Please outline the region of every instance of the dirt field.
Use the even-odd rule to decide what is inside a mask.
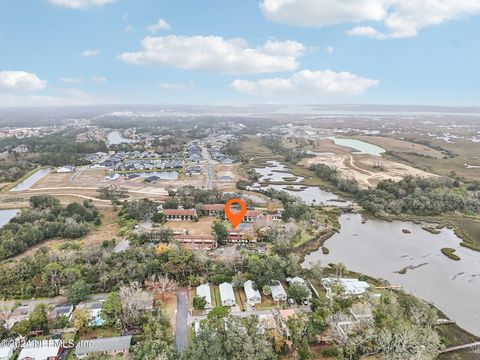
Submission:
[[[212,225],[216,218],[212,216],[205,217],[201,217],[198,222],[190,221],[170,221],[165,224],[165,226],[173,230],[181,230],[185,229],[190,233],[188,234],[193,234],[210,235],[212,230]]]
[[[324,164],[336,169],[339,173],[341,177],[346,178],[355,179],[361,188],[367,188],[370,186],[375,186],[380,180],[390,179],[398,181],[407,175],[429,177],[436,175],[420,170],[404,164],[368,155],[357,155],[348,154],[344,155],[336,155],[318,156],[314,158],[306,158],[299,163],[307,167],[313,164]],[[374,168],[374,165],[380,166],[381,168]]]
[[[242,178],[241,173],[240,164],[238,163],[236,164],[220,164],[214,165],[213,178],[212,183],[213,187],[220,189],[224,191],[231,191],[235,190],[235,185],[238,180]],[[219,179],[223,176],[227,176],[232,179],[228,181]]]

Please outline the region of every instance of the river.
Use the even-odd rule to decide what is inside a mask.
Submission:
[[[450,318],[456,320],[460,327],[480,337],[480,253],[459,246],[461,240],[449,229],[443,229],[440,234],[432,234],[422,229],[421,225],[398,221],[391,222],[375,219],[369,220],[363,225],[361,214],[345,214],[340,217],[341,230],[326,241],[325,246],[331,251],[325,256],[320,249],[306,256],[303,266],[308,267],[312,261],[320,260],[324,266],[330,263],[343,263],[351,270],[387,280],[392,284],[402,285],[406,291],[410,292],[433,304]],[[443,247],[456,248],[456,253],[462,260],[454,262],[440,252]],[[403,275],[397,272],[405,268],[409,270]],[[403,233],[401,229],[408,229],[411,233]]]

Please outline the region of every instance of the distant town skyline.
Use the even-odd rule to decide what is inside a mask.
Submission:
[[[479,105],[480,91],[480,49],[478,38],[480,31],[480,0],[302,0],[208,0],[35,0],[24,2],[6,0],[0,6],[0,107],[17,106],[67,106],[109,104],[198,104],[217,105],[270,104],[412,104],[464,106]]]

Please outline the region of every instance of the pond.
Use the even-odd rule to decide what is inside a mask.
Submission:
[[[299,197],[305,202],[311,205],[321,205],[340,206],[344,206],[352,204],[347,201],[332,193],[323,190],[318,187],[311,186],[291,185],[269,185],[265,188],[272,188],[276,190],[283,190],[291,195]]]
[[[39,170],[18,184],[9,191],[20,191],[24,190],[29,189],[37,182],[44,177],[50,172],[50,168],[44,168]]]
[[[305,178],[301,177],[298,177],[289,172],[288,171],[287,167],[283,164],[277,161],[266,161],[270,165],[262,168],[255,168],[255,170],[260,176],[260,181],[264,181],[281,182],[295,178],[294,182],[299,183]]]
[[[160,178],[160,180],[177,180],[178,178],[179,173],[176,171],[153,171],[151,172],[135,172],[134,174],[138,175],[138,176],[143,178],[147,178],[151,176],[156,176]]]
[[[0,210],[0,228],[1,228],[9,222],[19,211],[19,209],[9,209],[7,210]]]
[[[480,253],[460,246],[460,240],[451,229],[443,229],[440,234],[432,234],[422,229],[421,225],[398,221],[390,222],[374,219],[362,224],[362,216],[358,214],[345,214],[340,216],[341,231],[326,241],[325,246],[331,251],[325,256],[320,249],[306,256],[303,266],[308,268],[311,263],[319,259],[324,266],[330,263],[343,263],[351,270],[387,280],[393,285],[402,285],[404,289],[432,303],[450,318],[454,320],[464,329],[478,336],[480,335],[480,312],[477,307],[480,302]],[[443,247],[456,248],[456,253],[462,260],[454,262],[440,252]],[[403,275],[398,272],[403,269],[408,269]],[[404,228],[412,233],[402,233]]]
[[[111,131],[107,136],[108,144],[111,145],[117,145],[123,143],[135,143],[136,141],[132,139],[130,139],[123,137],[121,133],[118,131]]]
[[[353,139],[348,139],[332,137],[327,138],[333,140],[336,145],[353,148],[353,149],[358,150],[354,153],[363,154],[367,154],[375,156],[381,156],[382,153],[385,153],[385,149],[382,148],[376,145],[374,145],[364,141]]]

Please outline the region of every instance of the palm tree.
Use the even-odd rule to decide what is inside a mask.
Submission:
[[[337,263],[339,264],[334,264],[334,268],[336,272],[336,277],[340,278],[341,277],[342,277],[344,273],[345,273],[347,269],[345,265],[342,263]]]
[[[149,279],[145,281],[145,285],[148,290],[152,291],[154,295],[162,294],[162,300],[164,300],[165,294],[167,292],[171,292],[177,289],[177,283],[173,280],[169,279],[168,276],[164,276],[152,275]]]

